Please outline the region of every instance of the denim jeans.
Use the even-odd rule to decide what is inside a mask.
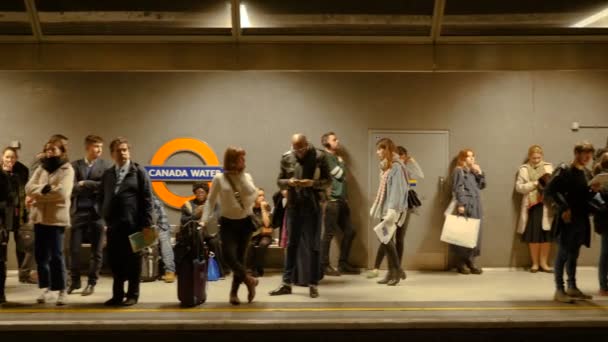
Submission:
[[[35,224],[35,256],[37,264],[39,283],[39,288],[48,288],[52,291],[56,291],[65,290],[66,286],[66,272],[63,253],[64,233],[64,227]]]
[[[577,260],[580,252],[580,246],[575,247],[571,246],[565,246],[560,242],[558,245],[558,250],[555,263],[555,281],[557,290],[564,290],[564,267],[568,276],[568,288],[577,288],[576,279]]]
[[[608,232],[603,232],[601,235],[601,248],[598,274],[599,272],[599,281],[600,289],[604,291],[608,291]]]
[[[173,249],[171,243],[171,230],[167,229],[168,230],[159,229],[159,240],[161,252],[161,257],[165,268],[165,272],[175,272],[176,270],[175,266]]]

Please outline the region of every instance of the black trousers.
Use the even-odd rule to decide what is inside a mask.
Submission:
[[[404,241],[408,225],[409,225],[410,215],[406,213],[403,215],[407,215],[404,223],[402,226],[398,226],[395,234],[394,241],[398,259],[400,264],[403,262],[404,246]],[[386,254],[386,249],[381,246],[380,245],[378,249],[375,261],[374,268],[379,269],[384,258]]]
[[[265,259],[268,248],[272,242],[272,237],[268,236],[258,235],[253,237],[251,241],[251,245],[249,251],[249,263],[253,269],[259,271],[263,271],[265,264]]]
[[[350,209],[348,203],[342,200],[335,201],[331,201],[326,204],[324,217],[325,229],[322,241],[322,261],[321,263],[324,268],[330,264],[329,258],[331,243],[338,230],[342,230],[343,234],[340,250],[339,265],[344,265],[348,263],[348,258],[350,254],[352,243],[355,237],[355,232],[351,220]]]
[[[286,284],[293,284],[294,273],[297,262],[298,248],[307,248],[310,252],[310,260],[301,263],[308,266],[309,270],[302,270],[309,272],[309,285],[317,285],[321,278],[320,255],[320,240],[321,218],[318,212],[313,210],[305,212],[291,208],[286,211],[289,240],[285,260],[285,267],[282,281]]]
[[[103,221],[99,216],[94,209],[79,210],[72,218],[72,224],[70,237],[71,271],[72,285],[80,285],[81,255],[81,246],[84,235],[88,233],[89,241],[91,245],[91,252],[88,275],[88,284],[92,285],[96,285],[102,265],[104,233]]]
[[[109,226],[107,234],[107,245],[108,259],[113,276],[113,298],[117,300],[122,300],[125,296],[124,287],[124,283],[128,281],[128,289],[126,295],[127,298],[131,298],[138,299],[140,292],[140,279],[142,267],[142,257],[140,253],[135,253],[132,251],[128,236],[131,230],[130,227],[125,227]]]
[[[7,273],[6,258],[7,260],[7,245],[3,244],[0,244],[0,295],[4,295],[5,291],[5,288]]]
[[[233,270],[232,290],[236,291],[240,285],[245,279],[247,275],[245,264],[245,259],[248,245],[251,239],[252,227],[251,220],[248,218],[238,220],[234,220],[222,217],[220,219],[220,234],[222,242],[222,249],[224,258],[226,263]]]

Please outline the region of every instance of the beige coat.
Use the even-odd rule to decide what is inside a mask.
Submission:
[[[519,169],[516,181],[515,188],[516,191],[524,196],[521,205],[521,209],[520,216],[517,227],[517,232],[522,235],[525,231],[528,219],[528,210],[529,200],[527,194],[537,188],[537,182],[530,181],[527,166],[523,164]],[[550,231],[553,217],[552,210],[545,204],[543,210],[542,229],[546,231]],[[545,172],[551,174],[553,173],[553,166],[549,163],[543,161]]]
[[[66,163],[50,175],[42,166],[37,168],[28,182],[26,186],[26,195],[30,197],[34,200],[30,214],[30,220],[35,224],[40,224],[66,227],[70,225],[70,201],[74,180],[74,171],[70,163]],[[45,194],[40,193],[47,184],[51,185],[51,191]]]

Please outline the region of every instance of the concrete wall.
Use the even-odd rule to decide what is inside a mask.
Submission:
[[[477,151],[479,161],[487,174],[489,185],[484,192],[485,228],[481,265],[490,266],[508,266],[527,265],[527,252],[514,233],[519,199],[513,193],[514,176],[530,144],[539,143],[545,147],[547,160],[554,162],[569,161],[573,143],[586,138],[597,144],[605,144],[608,130],[583,130],[574,134],[569,128],[572,120],[587,124],[608,124],[608,72],[586,71],[564,72],[555,71],[523,72],[454,73],[208,72],[98,73],[76,72],[5,72],[0,74],[0,130],[2,145],[16,139],[21,140],[24,147],[22,159],[29,162],[49,135],[60,132],[71,138],[71,158],[80,158],[81,141],[86,134],[95,133],[109,140],[118,135],[128,136],[133,145],[132,155],[136,161],[147,163],[157,148],[171,138],[186,136],[201,138],[221,154],[227,145],[240,145],[248,150],[248,167],[258,185],[273,192],[281,154],[289,148],[289,136],[295,132],[305,132],[317,145],[319,135],[328,130],[336,130],[351,157],[351,191],[355,224],[359,230],[352,261],[363,266],[366,262],[368,174],[367,145],[368,129],[449,130],[451,155],[464,147],[471,147]],[[595,265],[600,240],[594,237],[592,250],[583,251],[582,264]],[[174,163],[193,163],[190,156],[178,156]],[[186,185],[170,187],[184,194],[190,193]],[[176,222],[179,213],[171,212],[171,222]]]

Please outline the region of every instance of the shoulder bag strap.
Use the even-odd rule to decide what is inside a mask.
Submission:
[[[235,198],[242,210],[246,210],[243,204],[242,199],[240,195],[240,192],[238,191],[237,190],[233,180],[232,179],[228,174],[224,173],[224,176],[230,185],[231,187]]]

